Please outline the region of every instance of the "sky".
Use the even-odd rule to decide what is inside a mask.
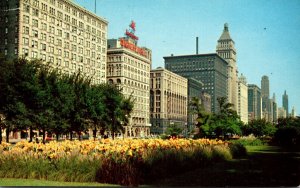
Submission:
[[[300,4],[300,0],[96,0],[96,14],[109,22],[108,27],[108,39],[123,37],[126,29],[128,29],[132,19],[136,22],[136,30],[135,35],[139,37],[138,46],[144,46],[152,50],[152,68],[164,67],[164,57],[172,54],[179,55],[196,54],[196,37],[199,37],[199,54],[206,53],[215,53],[217,42],[223,31],[224,23],[228,23],[231,37],[234,40],[237,53],[237,63],[239,75],[242,73],[247,78],[248,84],[255,84],[261,88],[261,79],[263,75],[268,75],[270,83],[270,98],[275,92],[278,107],[282,107],[282,96],[286,90],[289,101],[289,113],[294,105],[298,116],[300,112]],[[72,0],[77,4],[93,12],[95,11],[95,0]]]

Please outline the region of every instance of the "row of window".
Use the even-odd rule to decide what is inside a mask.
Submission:
[[[100,22],[96,19],[91,16],[87,15],[86,12],[87,11],[83,12],[77,8],[72,7],[68,4],[63,4],[61,0],[56,1],[54,0],[50,0],[50,4],[44,3],[42,3],[46,1],[42,1],[40,5],[40,0],[32,0],[32,2],[29,0],[24,0],[24,11],[30,13],[30,5],[36,10],[40,9],[41,11],[46,12],[54,16],[63,17],[63,12],[66,12],[71,15],[82,20],[83,21],[93,25],[103,30],[107,30],[104,24]]]

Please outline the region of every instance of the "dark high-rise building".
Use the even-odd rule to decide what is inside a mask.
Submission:
[[[260,119],[261,119],[261,92],[260,88],[256,85],[252,84],[248,84],[248,106],[249,120]]]
[[[285,89],[284,95],[282,97],[282,106],[286,111],[286,117],[290,116],[289,115],[289,111],[288,107],[289,109],[288,102],[288,94],[287,96],[286,91]]]
[[[187,78],[193,78],[203,83],[203,91],[211,95],[211,112],[218,112],[218,106],[217,97],[227,97],[227,81],[228,77],[227,74],[227,70],[228,62],[215,53],[210,54],[200,54],[190,55],[172,56],[164,57],[165,63],[165,68],[177,74]]]
[[[269,97],[269,80],[268,76],[264,75],[261,80],[261,88],[262,104],[262,109],[263,111],[267,111],[268,107]]]

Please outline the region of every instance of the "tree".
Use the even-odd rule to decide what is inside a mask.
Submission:
[[[273,136],[276,130],[276,128],[273,124],[269,122],[264,119],[258,119],[254,120],[251,120],[247,125],[243,126],[242,130],[244,135],[248,135],[252,134],[259,137],[260,136]]]
[[[189,105],[191,110],[190,111],[191,113],[196,115],[196,122],[195,126],[200,129],[198,134],[199,136],[204,133],[204,129],[202,129],[202,126],[206,125],[209,121],[210,117],[210,113],[206,112],[204,106],[201,102],[199,98],[195,97],[193,97],[190,102]]]
[[[211,120],[211,125],[210,123],[209,130],[210,134],[214,134],[218,137],[222,135],[225,138],[229,136],[230,135],[237,134],[241,134],[241,130],[240,128],[243,123],[241,121],[236,111],[232,109],[233,105],[232,103],[228,103],[226,97],[219,97],[217,99],[219,107],[219,112],[214,114]]]

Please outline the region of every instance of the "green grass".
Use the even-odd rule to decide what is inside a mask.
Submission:
[[[90,186],[109,187],[121,187],[117,185],[108,184],[92,183],[86,183],[68,182],[49,181],[44,180],[26,179],[22,179],[4,178],[0,178],[0,186]]]
[[[249,186],[253,187],[288,186],[294,187],[300,185],[300,152],[290,152],[274,146],[247,146],[248,156],[239,159],[235,159],[225,162],[221,162],[217,163],[212,166],[204,168],[200,168],[166,179],[154,183],[154,185],[161,186],[185,186],[183,187],[192,186],[212,186],[216,187],[235,186],[244,187]]]

